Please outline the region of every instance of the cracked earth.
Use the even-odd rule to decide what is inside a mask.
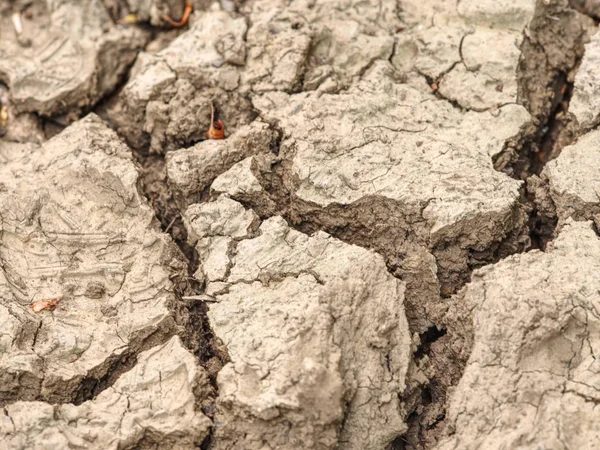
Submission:
[[[163,16],[179,20],[190,7],[180,0],[0,0],[0,450],[88,449],[325,450],[597,449],[600,432],[600,282],[600,71],[600,5],[588,0],[193,0],[188,23],[174,28]],[[225,140],[207,140],[213,101],[225,126]],[[59,298],[61,303],[38,311],[32,304]]]

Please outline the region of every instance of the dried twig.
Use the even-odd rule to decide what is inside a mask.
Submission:
[[[211,123],[209,129],[206,134],[206,138],[215,140],[224,139],[224,126],[223,122],[219,119],[219,112],[212,101],[210,102],[211,112]]]
[[[189,301],[201,301],[206,302],[215,303],[218,301],[213,297],[212,296],[205,294],[201,294],[203,295],[182,296],[182,300]]]
[[[170,24],[172,27],[177,28],[183,27],[187,24],[192,11],[193,7],[191,2],[186,2],[185,7],[182,18],[179,22],[175,21],[168,16],[163,14],[161,18]]]

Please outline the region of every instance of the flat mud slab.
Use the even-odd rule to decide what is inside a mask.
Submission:
[[[598,432],[596,359],[599,342],[597,271],[600,252],[600,74],[599,8],[592,1],[546,0],[487,1],[387,0],[166,0],[0,1],[0,449],[248,449],[437,450],[526,448],[593,449]],[[224,133],[221,140],[206,132],[215,126]]]
[[[140,350],[165,340],[174,333],[182,314],[176,306],[171,278],[184,268],[178,250],[168,237],[157,229],[151,208],[137,189],[138,175],[128,149],[100,119],[91,114],[40,146],[11,143],[0,143],[2,190],[0,194],[2,224],[0,255],[2,266],[0,281],[2,292],[1,314],[3,324],[0,401],[5,404],[16,399],[42,399],[54,402],[79,401],[98,383]],[[55,308],[38,309],[40,302],[57,299],[61,300]]]
[[[211,421],[195,408],[196,397],[208,384],[208,378],[196,360],[182,345],[176,336],[164,344],[140,353],[136,365],[113,385],[93,399],[76,406],[68,403],[57,405],[40,402],[19,401],[6,406],[1,428],[7,448],[23,449],[38,448],[72,448],[109,449],[132,448],[195,448],[208,435]]]

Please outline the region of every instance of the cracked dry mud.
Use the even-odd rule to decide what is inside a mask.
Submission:
[[[572,0],[193,0],[189,23],[174,30],[163,17],[182,18],[186,2],[175,0],[0,1],[0,450],[51,449],[412,449],[598,449],[600,306],[596,276],[600,259],[600,98],[598,6],[594,1]],[[226,127],[224,140],[206,140],[213,100]],[[32,306],[61,299],[40,310]]]

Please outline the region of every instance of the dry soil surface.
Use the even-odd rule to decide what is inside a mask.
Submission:
[[[0,450],[114,449],[325,450],[598,449],[600,437],[600,283],[600,32],[600,3],[589,0],[109,0],[0,0]],[[225,139],[207,139],[212,101],[225,128]]]

